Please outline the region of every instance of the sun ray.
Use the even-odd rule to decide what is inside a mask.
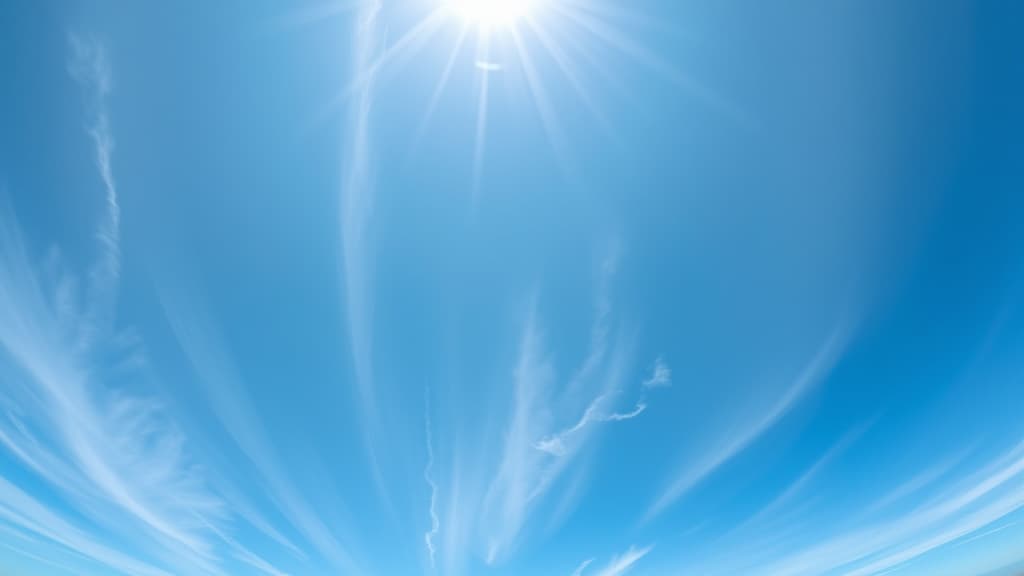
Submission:
[[[400,58],[408,56],[433,36],[444,23],[444,14],[442,9],[434,9],[404,34],[368,66],[367,74],[374,74]],[[357,76],[356,84],[360,81]]]
[[[555,2],[551,7],[599,40],[642,65],[656,74],[688,92],[719,112],[737,119],[740,115],[736,109],[722,98],[688,76],[647,48],[632,41],[601,19]]]
[[[462,48],[469,34],[470,28],[464,25],[461,29],[454,46],[448,58],[440,78],[432,94],[423,118],[420,123],[414,139],[412,149],[417,148],[430,122],[451,75],[458,57],[461,53]]]
[[[680,32],[676,26],[670,25],[667,21],[655,19],[649,16],[622,6],[617,3],[595,1],[591,0],[558,0],[560,4],[572,9],[578,9],[598,18],[621,23],[630,23],[650,29],[658,29],[670,31],[676,35]]]
[[[448,7],[457,15],[467,22],[475,23],[482,29],[498,28],[508,26],[514,26],[516,21],[530,14],[538,0],[443,0]]]
[[[487,115],[489,72],[481,70],[480,75],[481,79],[476,128],[473,167],[473,194],[475,198],[479,191],[482,175],[484,156],[484,141],[486,134]],[[477,59],[487,59],[489,51],[489,35],[482,31],[478,36]]]
[[[358,10],[362,4],[359,0],[333,0],[315,5],[293,10],[280,19],[280,25],[285,28],[299,28],[322,22],[346,13]]]
[[[441,8],[435,8],[382,53],[364,68],[355,72],[353,79],[328,106],[328,111],[333,111],[343,102],[359,91],[368,81],[377,77],[379,72],[392,63],[402,57],[408,56],[415,48],[420,47],[433,36],[444,23],[445,11]]]
[[[593,99],[577,74],[574,63],[561,47],[549,34],[544,24],[536,19],[528,18],[527,23],[531,30],[540,41],[542,46],[556,64],[586,108],[599,124],[606,134],[611,134],[611,128],[606,116]]]
[[[384,70],[394,73],[423,52],[422,48],[435,37],[444,23],[459,22],[458,34],[445,60],[408,147],[409,155],[418,149],[436,115],[439,104],[450,83],[470,33],[476,37],[476,54],[472,63],[480,77],[476,82],[476,103],[472,158],[472,188],[474,196],[479,192],[483,179],[490,114],[495,113],[491,92],[496,86],[491,75],[513,66],[521,78],[557,164],[567,178],[577,180],[580,175],[571,156],[572,150],[551,96],[550,75],[563,77],[574,99],[583,107],[602,133],[614,141],[614,130],[590,83],[596,82],[604,93],[609,89],[627,99],[631,94],[627,81],[614,71],[614,55],[636,62],[643,68],[726,112],[733,112],[723,101],[682,73],[648,46],[626,34],[616,26],[622,22],[664,28],[611,3],[580,0],[464,0],[434,0],[435,7],[411,19],[401,36],[388,47],[377,47],[378,55],[355,72],[337,101],[343,101],[360,90],[362,84],[380,76]],[[492,59],[492,51],[508,46],[510,60]]]
[[[600,19],[579,9],[575,9],[556,3],[553,8],[578,26],[609,46],[634,59],[658,74],[674,81],[688,82],[690,80],[678,78],[683,76],[670,64],[664,61],[645,48],[633,42],[613,27]]]
[[[510,32],[518,58],[522,66],[528,89],[535,106],[540,116],[542,126],[559,161],[559,166],[571,175],[573,171],[568,159],[563,137],[556,118],[552,111],[546,92],[540,82],[530,54],[517,29],[512,28]]]
[[[575,34],[570,31],[562,30],[558,36],[568,52],[572,53],[590,69],[599,76],[604,85],[612,88],[621,95],[629,92],[620,77],[615,74],[608,66],[608,62],[597,57],[593,50],[589,50],[579,38],[579,34]]]

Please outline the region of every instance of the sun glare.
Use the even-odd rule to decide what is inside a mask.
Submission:
[[[447,0],[448,7],[465,20],[485,27],[493,26],[512,25],[518,20],[528,16],[539,0]]]
[[[631,2],[619,0],[423,0],[430,6],[425,11],[419,2],[395,3],[411,6],[404,30],[374,57],[361,64],[346,95],[369,86],[384,67],[401,67],[420,52],[441,31],[454,32],[447,57],[439,68],[437,83],[427,102],[413,145],[420,141],[460,64],[472,66],[475,110],[465,110],[475,114],[475,145],[473,151],[473,192],[478,191],[484,164],[489,114],[493,90],[502,88],[516,95],[512,101],[517,103],[524,98],[532,104],[558,163],[568,172],[572,171],[568,138],[560,125],[560,116],[550,95],[555,90],[571,89],[580,103],[606,132],[610,131],[601,108],[593,98],[594,90],[586,81],[592,75],[610,79],[605,59],[592,52],[592,48],[608,49],[692,90],[692,83],[679,75],[672,65],[618,28],[617,21],[641,22],[647,20],[632,14]],[[387,31],[389,22],[375,23],[380,16],[379,3],[369,2],[357,29],[370,40],[356,47],[372,54],[377,28]],[[341,6],[348,6],[352,0],[330,0]],[[551,87],[556,81],[565,86]]]

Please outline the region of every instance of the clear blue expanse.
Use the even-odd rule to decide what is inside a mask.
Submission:
[[[5,0],[0,12],[0,575],[538,575],[1015,575],[1024,570],[1024,7],[1015,1],[855,0],[539,0],[516,7],[496,0],[210,0],[74,2]]]

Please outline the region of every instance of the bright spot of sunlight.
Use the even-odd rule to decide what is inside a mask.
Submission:
[[[511,25],[521,18],[527,17],[541,0],[445,0],[449,8],[465,20],[483,27],[507,25]]]

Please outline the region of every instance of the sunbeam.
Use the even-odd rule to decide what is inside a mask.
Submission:
[[[521,18],[528,17],[539,3],[539,0],[447,0],[447,5],[455,14],[467,21],[485,28],[511,25]]]
[[[672,83],[720,113],[736,119],[741,115],[732,105],[700,83],[678,69],[672,64],[648,48],[626,36],[612,25],[609,21],[593,11],[588,12],[577,8],[557,3],[551,7],[597,39],[664,79]]]
[[[473,161],[473,193],[474,197],[478,194],[482,173],[484,157],[484,140],[486,132],[489,74],[485,71],[480,76],[480,91],[479,95]],[[478,37],[477,56],[477,61],[487,61],[489,50],[489,38],[486,34],[482,34]]]
[[[469,34],[469,27],[463,27],[460,32],[449,55],[441,75],[428,103],[426,110],[420,123],[413,144],[413,148],[417,148],[432,118],[437,106],[450,78],[461,50]]]
[[[530,95],[539,114],[544,131],[550,142],[564,169],[570,169],[565,157],[567,153],[565,149],[562,134],[556,118],[549,102],[545,88],[534,66],[532,58],[519,32],[513,28],[511,34],[516,50],[517,55],[522,66]]]
[[[375,58],[363,68],[356,71],[353,78],[331,106],[333,108],[359,92],[369,79],[374,78],[387,67],[397,64],[399,60],[410,57],[417,49],[422,47],[439,29],[444,22],[444,11],[436,8],[389,46],[381,51],[380,55]]]
[[[561,47],[548,33],[545,24],[537,20],[529,19],[528,24],[548,54],[557,65],[560,71],[572,87],[576,95],[601,126],[606,133],[611,133],[610,126],[604,113],[599,108],[583,84],[576,70],[575,64]]]
[[[551,151],[563,175],[573,180],[578,175],[572,166],[570,129],[561,122],[559,108],[565,106],[564,98],[552,99],[551,94],[561,94],[553,84],[563,83],[606,139],[615,140],[617,134],[601,106],[602,95],[628,96],[630,90],[615,67],[622,64],[606,57],[607,49],[730,116],[737,116],[728,104],[682,72],[639,39],[620,28],[625,24],[653,29],[661,25],[616,4],[604,1],[586,2],[578,0],[425,0],[413,4],[394,5],[379,20],[382,39],[400,21],[396,41],[383,41],[367,64],[356,70],[329,109],[351,99],[371,77],[393,82],[401,71],[409,69],[409,63],[429,52],[428,47],[442,32],[454,30],[452,49],[439,59],[438,78],[425,100],[422,116],[409,136],[408,153],[418,150],[455,75],[473,74],[476,95],[472,113],[474,125],[471,159],[472,191],[475,197],[483,183],[489,116],[494,113],[523,115],[525,108],[507,109],[516,98],[503,99],[502,110],[491,110],[494,90],[513,89],[516,82],[524,82],[530,106],[537,115]],[[327,13],[336,14],[346,4],[340,3]],[[469,37],[475,37],[474,47],[467,48]],[[473,50],[469,57],[463,52]]]

